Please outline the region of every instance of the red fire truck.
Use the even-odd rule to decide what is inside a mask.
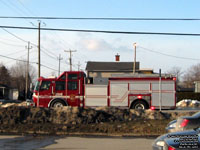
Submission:
[[[168,76],[149,75],[145,75],[113,77],[109,78],[107,84],[86,84],[87,81],[85,73],[80,71],[70,71],[66,72],[63,72],[59,77],[55,78],[46,78],[40,77],[37,82],[34,91],[33,97],[33,101],[35,106],[44,107],[58,107],[69,106],[88,107],[105,106],[128,107],[132,109],[160,109],[158,108],[167,109],[174,109],[176,105],[176,78]]]

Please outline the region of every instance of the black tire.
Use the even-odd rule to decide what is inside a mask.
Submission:
[[[136,102],[132,105],[131,109],[138,109],[143,110],[148,109],[148,108],[147,104],[143,101],[140,100]]]
[[[55,100],[51,105],[51,107],[56,108],[61,108],[67,105],[61,100]]]

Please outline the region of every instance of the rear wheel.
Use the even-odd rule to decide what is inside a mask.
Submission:
[[[65,103],[59,100],[56,100],[56,101],[52,103],[52,107],[57,108],[62,108],[62,107],[67,105],[63,104]]]
[[[143,110],[148,108],[147,104],[143,101],[139,101],[135,102],[132,106],[131,109],[138,109]]]

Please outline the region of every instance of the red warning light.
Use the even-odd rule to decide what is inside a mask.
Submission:
[[[142,96],[140,95],[136,97],[139,99],[142,99]]]
[[[169,145],[168,150],[176,150],[176,149],[170,146]]]
[[[150,109],[152,110],[155,110],[155,107],[153,106],[152,105]]]

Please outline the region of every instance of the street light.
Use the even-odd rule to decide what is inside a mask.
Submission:
[[[136,73],[136,48],[137,44],[135,43],[133,44],[134,48],[134,58],[133,69],[133,73]]]

